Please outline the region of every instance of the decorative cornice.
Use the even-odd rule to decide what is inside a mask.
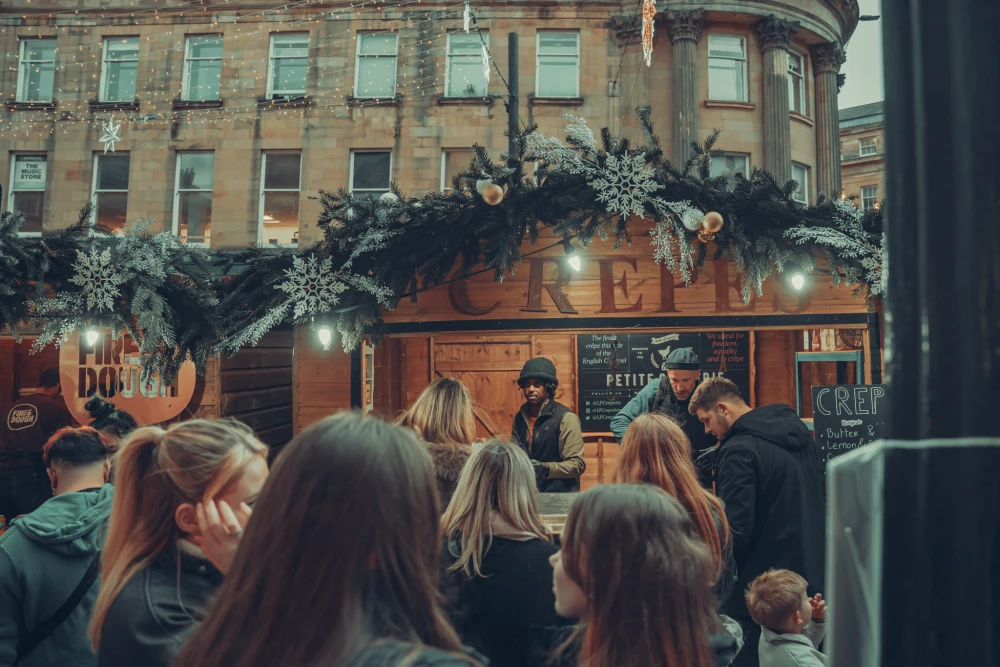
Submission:
[[[612,16],[612,25],[616,35],[617,40],[621,43],[628,43],[640,41],[642,22],[640,16],[635,14],[627,15]]]
[[[682,40],[700,41],[703,28],[704,16],[704,10],[700,9],[685,11],[667,11],[664,15],[666,29],[672,43]]]
[[[846,55],[839,43],[832,42],[813,45],[810,49],[815,74],[830,73],[839,73],[840,68],[846,60]]]
[[[800,28],[800,22],[781,19],[772,14],[755,23],[754,28],[757,38],[759,47],[762,52],[774,48],[788,49],[793,38]]]

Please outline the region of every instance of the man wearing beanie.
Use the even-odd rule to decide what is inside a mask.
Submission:
[[[580,419],[570,409],[554,400],[558,381],[554,364],[548,359],[540,357],[528,360],[523,367],[518,381],[526,400],[514,418],[512,433],[512,440],[527,452],[534,466],[538,491],[546,493],[580,491],[579,479],[585,469],[584,448]]]
[[[696,417],[688,412],[690,398],[701,381],[700,360],[690,347],[674,349],[667,357],[663,366],[665,373],[648,384],[611,420],[610,429],[620,443],[627,428],[636,417],[647,412],[659,411],[675,419],[684,431],[692,445],[692,455],[697,458],[699,452],[715,445],[716,439],[706,433],[704,427]]]

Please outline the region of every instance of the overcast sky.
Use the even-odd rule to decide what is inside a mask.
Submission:
[[[847,46],[847,60],[841,71],[846,74],[846,83],[839,95],[839,107],[842,109],[884,100],[882,44],[882,20],[860,22]],[[881,0],[859,0],[861,15],[881,15]]]

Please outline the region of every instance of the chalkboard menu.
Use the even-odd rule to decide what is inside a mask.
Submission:
[[[584,432],[606,432],[610,430],[610,421],[641,389],[664,372],[663,364],[670,352],[679,348],[690,348],[699,356],[703,377],[723,376],[733,380],[747,401],[749,397],[750,370],[749,365],[749,333],[745,331],[726,332],[642,333],[614,334],[583,334],[577,336],[578,374],[578,411]]]
[[[877,440],[885,436],[884,414],[887,407],[885,400],[886,385],[838,385],[834,386],[812,386],[812,394],[815,436],[821,450],[821,456],[824,464],[831,459]]]

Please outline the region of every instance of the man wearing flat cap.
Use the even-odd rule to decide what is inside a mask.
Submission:
[[[692,445],[692,456],[696,458],[701,451],[714,446],[717,439],[707,434],[699,420],[688,412],[690,399],[695,389],[701,382],[700,360],[691,348],[684,347],[671,351],[663,365],[664,373],[644,387],[611,421],[610,427],[616,439],[621,442],[627,428],[636,417],[647,412],[659,411],[673,418],[682,428]]]

